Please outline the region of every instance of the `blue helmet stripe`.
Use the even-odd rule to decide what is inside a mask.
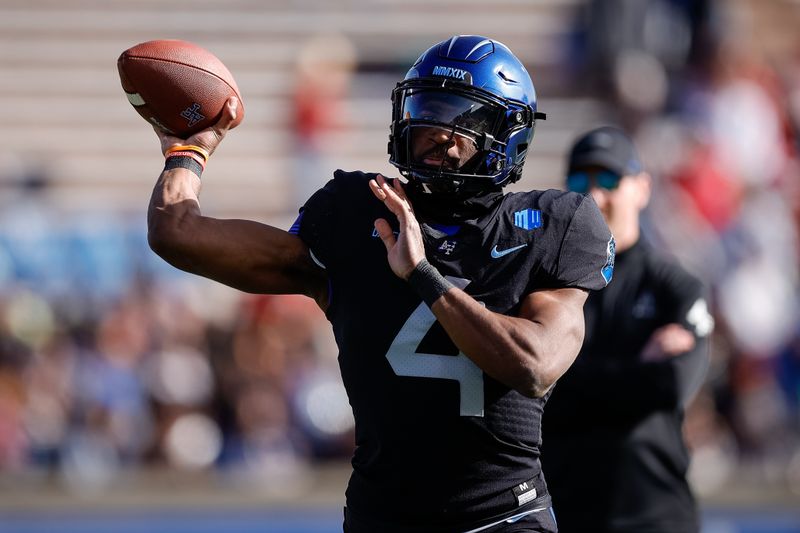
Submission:
[[[493,42],[487,38],[486,40],[482,41],[474,46],[465,57],[465,59],[469,59],[469,58],[475,51],[484,46]]]

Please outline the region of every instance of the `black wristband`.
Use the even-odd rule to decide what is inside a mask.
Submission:
[[[196,174],[199,179],[203,171],[203,167],[197,160],[190,156],[172,156],[166,158],[164,170],[170,170],[176,168],[184,168],[189,170]]]
[[[437,300],[449,290],[455,286],[449,281],[432,265],[426,259],[422,259],[408,277],[408,283],[422,298],[425,303],[430,307]]]

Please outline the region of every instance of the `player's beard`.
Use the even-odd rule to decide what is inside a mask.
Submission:
[[[441,160],[440,165],[429,165],[441,171],[451,171],[459,169],[461,162],[459,158],[452,157],[447,154],[448,148],[447,146],[435,146],[426,151],[416,158],[418,162],[422,163],[428,158]]]

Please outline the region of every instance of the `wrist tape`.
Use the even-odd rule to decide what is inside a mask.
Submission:
[[[203,171],[203,165],[191,156],[174,154],[166,158],[165,162],[164,171],[176,168],[184,168],[190,170],[200,178]]]
[[[450,282],[432,265],[426,259],[422,259],[408,277],[408,284],[421,296],[423,301],[430,307],[437,300],[449,290],[455,286]]]

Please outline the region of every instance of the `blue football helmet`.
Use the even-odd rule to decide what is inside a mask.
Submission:
[[[500,188],[519,179],[537,119],[545,119],[545,114],[536,111],[536,93],[529,74],[523,65],[505,45],[485,37],[470,35],[452,37],[431,47],[421,55],[392,93],[393,113],[389,144],[390,161],[406,177],[421,184],[429,193],[472,194]],[[459,157],[449,157],[448,147],[457,146]]]

